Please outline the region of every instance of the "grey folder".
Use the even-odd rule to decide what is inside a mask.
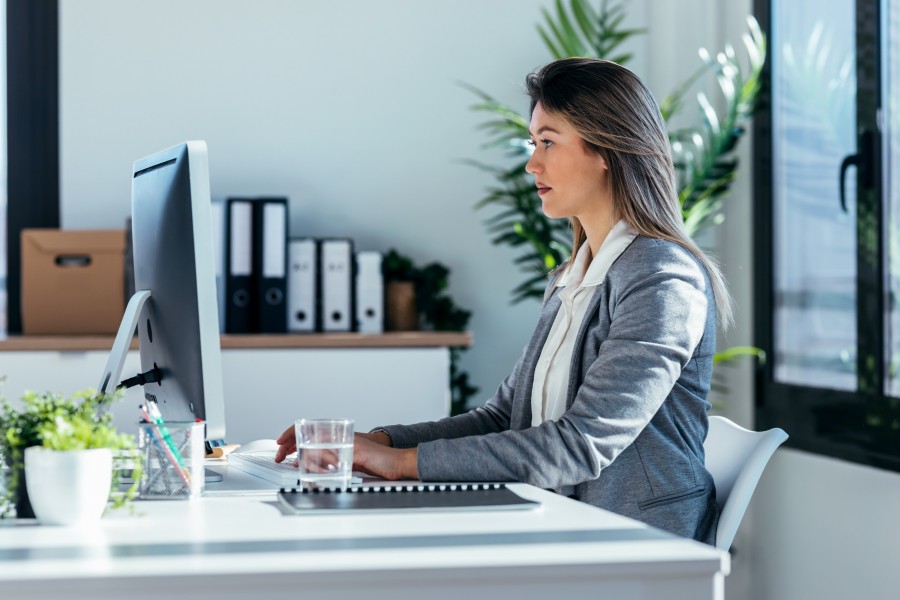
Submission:
[[[509,489],[503,484],[494,483],[482,484],[421,484],[391,485],[350,488],[346,491],[332,490],[282,490],[278,497],[283,506],[297,514],[345,514],[349,512],[363,511],[367,513],[375,511],[423,511],[500,510],[537,508],[541,503],[523,498]]]

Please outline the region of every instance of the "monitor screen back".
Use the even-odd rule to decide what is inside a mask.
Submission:
[[[207,439],[224,439],[225,429],[221,358],[213,256],[211,202],[210,198],[206,146],[204,142],[187,142],[135,162],[132,190],[132,225],[135,290],[149,290],[151,295],[138,322],[141,363],[143,372],[158,368],[162,381],[143,385],[145,398],[156,401],[165,420],[180,421],[205,420],[207,428]]]

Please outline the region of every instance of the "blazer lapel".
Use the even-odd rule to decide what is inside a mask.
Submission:
[[[531,401],[534,379],[535,367],[561,304],[556,288],[544,304],[542,311],[526,352],[518,379],[514,401],[511,409],[510,424],[512,429],[519,430],[530,427],[532,418]]]
[[[588,305],[577,335],[570,365],[570,374],[567,392],[566,403],[566,409],[571,408],[583,377],[581,372],[581,366],[583,358],[582,353],[584,338],[592,323],[593,317],[596,313],[603,297],[603,285],[597,285]]]

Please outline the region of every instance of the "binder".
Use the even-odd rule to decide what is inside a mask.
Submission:
[[[313,488],[281,490],[278,495],[279,503],[292,514],[345,514],[349,512],[446,511],[516,510],[537,508],[541,503],[523,498],[501,483],[473,484],[417,484],[351,487],[345,491]]]
[[[226,292],[225,329],[227,333],[245,334],[254,332],[256,317],[256,299],[253,266],[253,202],[248,199],[230,198],[226,204]]]
[[[357,270],[356,275],[356,320],[357,330],[362,333],[382,333],[384,329],[384,290],[382,270],[382,256],[379,252],[357,252],[356,259]]]
[[[295,332],[317,332],[317,285],[318,249],[315,239],[291,239],[288,245],[288,275],[287,298],[288,302],[287,321],[288,331]]]
[[[254,202],[254,268],[256,275],[256,331],[262,333],[286,333],[287,304],[286,300],[287,284],[286,268],[287,220],[287,198],[262,198]]]
[[[349,239],[325,239],[320,241],[319,252],[319,260],[321,323],[321,330],[325,332],[348,332],[353,330],[354,324],[353,246]]]

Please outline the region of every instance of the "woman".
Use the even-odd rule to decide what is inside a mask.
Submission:
[[[664,122],[652,95],[633,73],[612,62],[572,57],[554,62],[527,76],[527,88],[532,108],[530,127],[534,152],[525,169],[534,176],[545,214],[551,218],[569,218],[574,232],[573,256],[552,275],[535,332],[513,370],[486,405],[455,417],[409,426],[391,426],[356,436],[353,467],[388,479],[411,478],[427,481],[518,481],[549,489],[680,535],[713,544],[718,516],[713,479],[703,465],[717,311],[725,325],[730,321],[730,302],[720,271],[686,235],[677,200],[673,166]],[[279,438],[278,462],[295,449],[292,427]]]

